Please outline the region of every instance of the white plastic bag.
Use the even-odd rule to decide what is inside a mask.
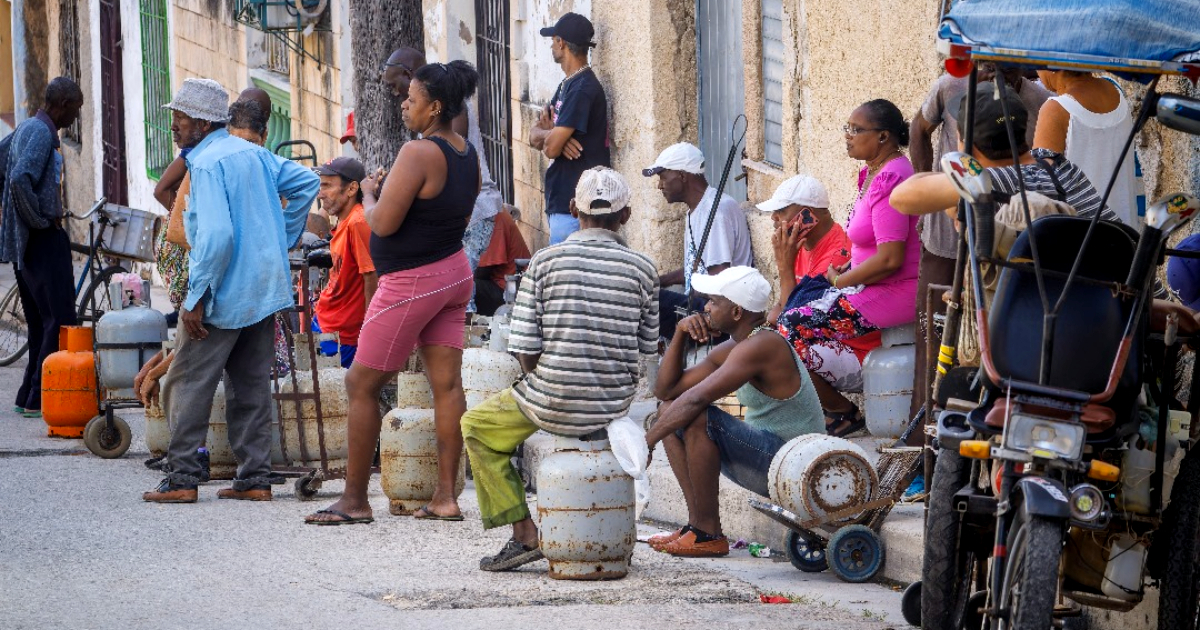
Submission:
[[[650,498],[650,486],[646,471],[649,452],[645,439],[645,431],[629,417],[625,416],[611,422],[607,428],[608,436],[612,451],[622,469],[634,479],[636,496],[635,515],[639,519]]]

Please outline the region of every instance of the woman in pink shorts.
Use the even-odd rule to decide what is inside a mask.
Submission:
[[[463,111],[464,103],[474,92],[478,74],[468,62],[456,61],[449,64],[432,63],[417,69],[402,107],[404,124],[423,138],[405,143],[377,200],[379,173],[363,181],[365,219],[372,230],[370,252],[379,276],[378,287],[367,310],[354,362],[347,374],[349,449],[345,492],[335,504],[308,517],[306,522],[322,525],[369,523],[374,519],[367,495],[370,470],[382,424],[378,401],[381,390],[404,367],[413,349],[418,346],[434,399],[440,477],[432,501],[413,514],[417,518],[462,520],[454,489],[463,443],[459,422],[466,406],[460,377],[466,307],[473,293],[473,276],[461,244],[481,183],[478,155],[466,140],[452,130],[451,123]]]

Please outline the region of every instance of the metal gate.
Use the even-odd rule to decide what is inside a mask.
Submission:
[[[745,89],[742,58],[742,0],[697,0],[697,61],[699,80],[699,147],[706,157],[706,174],[712,187],[718,185],[733,138],[731,129],[735,118],[745,112]],[[745,180],[735,181],[734,177],[741,173],[740,158],[734,165],[724,191],[739,202],[747,199]]]
[[[479,124],[486,156],[492,176],[506,203],[514,203],[511,141],[510,54],[510,0],[475,0],[476,24],[477,67],[480,75],[479,88]]]
[[[100,38],[101,116],[103,157],[102,164],[102,177],[103,195],[111,202],[123,205],[128,205],[128,187],[124,146],[124,132],[123,83],[121,45],[122,38],[119,0],[100,0]]]

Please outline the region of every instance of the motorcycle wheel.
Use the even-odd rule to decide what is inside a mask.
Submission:
[[[1197,630],[1200,626],[1200,522],[1200,449],[1193,449],[1183,461],[1172,492],[1172,500],[1168,509],[1174,513],[1167,530],[1162,532],[1167,538],[1166,548],[1171,551],[1165,556],[1161,585],[1159,609],[1159,628],[1170,628],[1174,630]]]
[[[953,508],[953,496],[969,482],[971,462],[949,449],[942,449],[937,456],[933,478],[927,499],[928,510],[925,528],[925,541],[921,585],[921,627],[932,630],[944,630],[961,628],[972,585],[973,553],[960,548],[959,541],[961,516]]]
[[[1001,620],[1000,630],[1045,630],[1053,625],[1053,615],[1058,583],[1058,571],[1062,549],[1064,526],[1062,521],[1028,514],[1023,506],[1017,510],[1007,540],[1008,554],[1000,600],[1001,608],[1007,611],[1007,620]]]

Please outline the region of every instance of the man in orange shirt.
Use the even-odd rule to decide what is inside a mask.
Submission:
[[[333,264],[326,287],[319,296],[315,305],[314,331],[338,333],[341,365],[348,368],[352,363],[356,352],[359,333],[369,304],[376,290],[378,277],[369,251],[370,229],[364,218],[360,183],[365,177],[365,169],[357,159],[341,156],[315,169],[321,180],[318,198],[329,216],[338,220],[333,230],[330,248]]]
[[[850,242],[842,227],[834,221],[829,211],[828,193],[823,185],[812,176],[796,175],[780,184],[772,198],[756,205],[760,210],[771,214],[774,230],[772,241],[780,283],[779,302],[767,317],[773,322],[784,309],[792,292],[807,277],[824,277],[831,266],[839,270],[850,261]]]

